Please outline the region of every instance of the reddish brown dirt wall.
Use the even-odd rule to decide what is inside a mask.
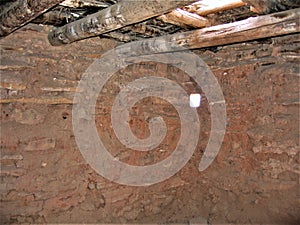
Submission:
[[[265,40],[195,51],[210,67],[220,83],[226,100],[228,122],[226,135],[218,157],[208,169],[200,173],[197,168],[208,140],[210,127],[210,114],[208,104],[204,94],[203,104],[198,110],[201,126],[200,141],[193,157],[181,171],[166,181],[147,187],[131,187],[117,184],[109,181],[99,175],[86,163],[76,145],[72,129],[72,99],[77,84],[83,73],[93,61],[106,51],[114,47],[114,42],[96,38],[61,47],[52,47],[47,43],[45,27],[29,26],[1,40],[1,100],[7,99],[8,103],[1,104],[1,223],[151,223],[221,223],[298,224],[300,218],[299,211],[299,62],[298,57],[299,35],[292,35]],[[162,64],[145,64],[141,63],[120,71],[107,84],[100,94],[96,108],[98,132],[100,136],[113,155],[125,162],[136,165],[151,164],[168,156],[176,146],[180,133],[180,125],[174,108],[164,101],[152,98],[148,98],[136,105],[131,114],[131,128],[138,137],[146,137],[149,133],[146,119],[156,115],[163,116],[168,126],[167,137],[160,146],[151,153],[143,154],[124,149],[117,140],[110,126],[110,106],[121,86],[145,73],[155,76],[172,77],[189,92],[200,91],[184,72]]]

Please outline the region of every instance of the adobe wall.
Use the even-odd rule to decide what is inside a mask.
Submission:
[[[175,80],[189,93],[198,92],[203,94],[202,105],[197,110],[201,126],[200,139],[194,154],[185,167],[168,180],[148,187],[133,187],[122,185],[109,181],[96,173],[86,162],[77,147],[72,128],[72,99],[78,83],[84,72],[93,61],[116,44],[112,41],[95,38],[61,47],[51,47],[47,41],[47,27],[35,26],[28,26],[1,40],[1,99],[8,102],[1,104],[1,223],[181,223],[208,222],[212,224],[221,223],[276,223],[295,224],[299,218],[299,99],[299,62],[298,57],[299,35],[292,35],[264,40],[194,51],[207,63],[218,80],[225,97],[227,109],[227,130],[222,147],[217,157],[209,168],[203,172],[198,172],[198,166],[210,134],[210,109],[205,95],[185,73],[173,67],[157,63],[141,63],[120,71],[108,82],[100,94],[96,107],[96,123],[100,137],[111,154],[124,162],[134,165],[150,165],[169,156],[176,146],[180,136],[180,122],[177,113],[169,103],[160,99],[147,98],[133,108],[130,123],[133,132],[139,139],[149,136],[148,119],[158,115],[162,116],[167,124],[168,130],[166,137],[158,148],[149,153],[128,150],[118,141],[110,125],[110,110],[115,97],[123,85],[146,74],[164,77]]]

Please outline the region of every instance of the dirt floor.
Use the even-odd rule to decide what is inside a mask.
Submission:
[[[96,110],[96,123],[99,135],[112,155],[124,162],[134,165],[146,165],[153,164],[169,156],[177,144],[180,134],[180,122],[177,114],[172,105],[163,100],[152,97],[146,98],[132,109],[130,123],[133,133],[140,138],[149,136],[148,119],[158,115],[163,117],[168,127],[167,136],[159,146],[150,153],[138,152],[124,148],[118,140],[111,127],[110,111],[115,97],[123,85],[146,74],[168,78],[177,81],[188,93],[199,92],[203,94],[202,106],[197,110],[201,124],[200,140],[194,154],[185,167],[166,181],[146,187],[132,187],[111,182],[96,173],[87,163],[77,147],[72,127],[72,112],[73,96],[79,81],[85,71],[94,60],[116,45],[115,41],[95,38],[60,47],[51,47],[47,41],[47,32],[49,28],[45,26],[29,25],[1,40],[1,189],[1,224],[16,223],[114,223],[245,224],[300,224],[299,192],[299,35],[291,35],[239,44],[194,51],[208,64],[220,83],[226,101],[227,113],[227,129],[222,147],[217,157],[210,167],[202,172],[198,172],[198,166],[209,137],[211,124],[209,106],[205,95],[185,73],[173,67],[159,63],[140,63],[121,70],[110,79],[99,94]]]

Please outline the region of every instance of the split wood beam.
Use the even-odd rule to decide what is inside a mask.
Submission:
[[[173,48],[172,51],[179,51],[183,48],[188,49],[193,49],[224,45],[271,37],[295,33],[300,33],[300,28],[299,23],[300,9],[295,9],[277,13],[249,18],[248,19],[232,23],[219,25],[201,29],[149,39],[138,42],[134,45],[128,45],[128,49],[125,44],[120,51],[131,52],[131,56],[143,54],[152,54],[170,52],[170,48],[166,48],[166,42],[170,44]]]
[[[191,13],[187,11],[180,9],[176,9],[169,13],[157,17],[157,19],[162,20],[163,22],[172,24],[183,27],[189,26],[190,27],[201,28],[209,26],[210,24],[209,20],[203,17],[196,14]]]
[[[8,4],[0,13],[0,38],[6,36],[24,25],[37,17],[49,9],[63,1],[61,0],[38,0],[40,1],[32,0],[16,0],[18,1]]]
[[[204,16],[215,13],[240,7],[247,5],[245,4],[247,3],[241,0],[205,0],[203,1],[199,1],[195,3],[184,7],[184,11],[185,10],[189,12],[194,13],[200,16]]]
[[[135,1],[125,0],[117,3],[96,13],[89,15],[86,17],[53,30],[49,33],[48,38],[50,43],[55,46],[60,45],[67,44],[90,37],[96,36],[136,23],[146,20],[153,17],[158,16],[177,8],[196,2],[195,0],[150,0],[143,0]]]

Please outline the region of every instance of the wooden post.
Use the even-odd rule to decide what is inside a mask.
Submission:
[[[19,0],[10,4],[5,8],[3,10],[0,14],[0,37],[2,37],[6,36],[19,28],[32,20],[41,14],[59,3],[63,1],[64,0],[38,0],[40,1],[32,0]]]
[[[115,30],[128,25],[140,22],[145,20],[165,13],[182,6],[187,5],[191,3],[196,2],[195,0],[182,0],[184,1],[176,0],[140,0],[138,1],[122,1],[96,13],[88,16],[84,18],[65,25],[54,30],[50,32],[48,37],[51,44],[54,45],[60,45],[67,44],[90,37],[99,35],[110,31]]]

